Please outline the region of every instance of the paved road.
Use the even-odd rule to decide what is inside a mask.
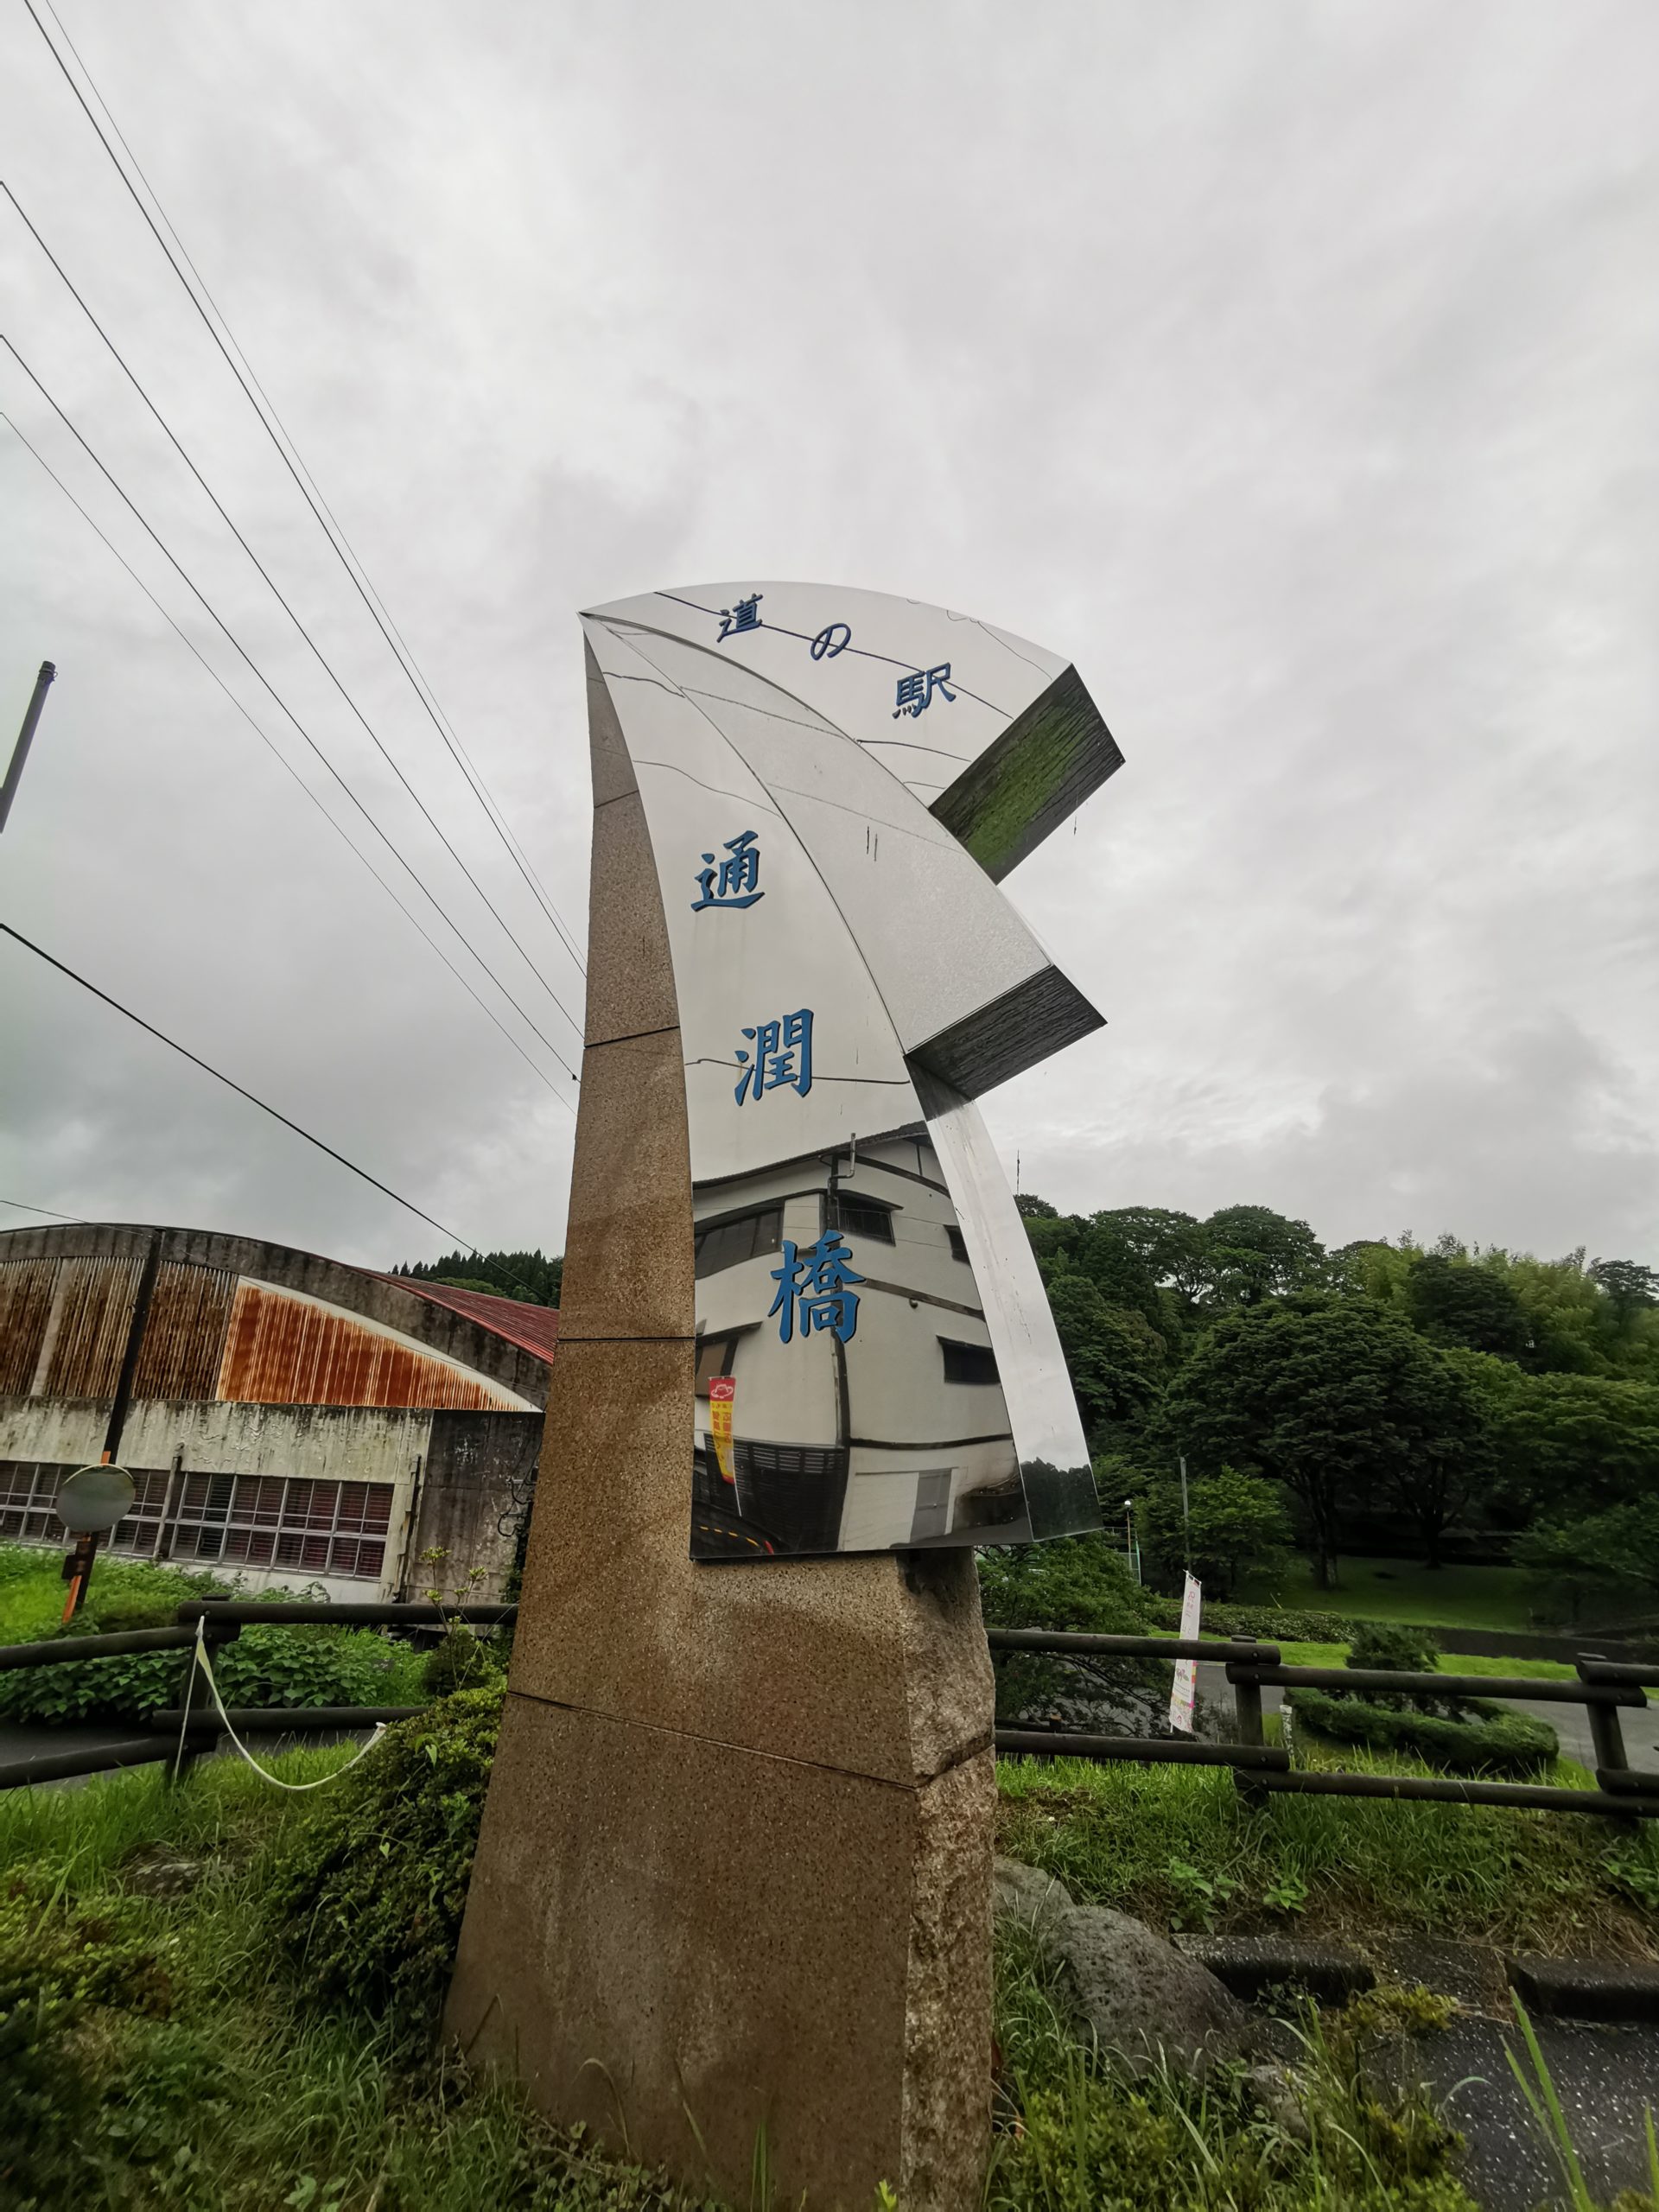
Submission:
[[[1592,1768],[1595,1763],[1587,1714],[1584,1707],[1523,1700],[1505,1700],[1505,1707],[1535,1713],[1555,1728],[1562,1754]],[[1650,1695],[1645,1709],[1625,1708],[1619,1713],[1627,1758],[1633,1766],[1659,1771],[1659,1703]],[[1198,1692],[1219,1716],[1230,1716],[1234,1694],[1225,1677],[1224,1667],[1217,1662],[1200,1662],[1198,1669]],[[1269,1685],[1262,1691],[1264,1711],[1277,1711],[1282,1704],[1284,1690]]]

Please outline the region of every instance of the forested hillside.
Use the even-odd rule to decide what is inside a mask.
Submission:
[[[1356,1538],[1414,1541],[1425,1562],[1437,1564],[1451,1531],[1473,1532],[1560,1583],[1617,1580],[1634,1599],[1659,1596],[1659,1277],[1642,1264],[1573,1255],[1547,1261],[1443,1237],[1428,1248],[1407,1236],[1325,1249],[1308,1224],[1251,1205],[1226,1208],[1204,1220],[1166,1209],[1129,1208],[1065,1217],[1040,1198],[1018,1199],[1045,1279],[1108,1500],[1133,1497],[1150,1563],[1165,1567],[1182,1549],[1178,1466],[1187,1462],[1192,1550],[1216,1593],[1291,1541],[1305,1548],[1324,1577]]]

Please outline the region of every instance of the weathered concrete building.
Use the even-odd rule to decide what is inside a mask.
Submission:
[[[557,1314],[549,1308],[366,1271],[279,1245],[190,1230],[96,1224],[0,1232],[0,1539],[62,1545],[53,1501],[63,1477],[110,1449],[137,1482],[136,1503],[110,1539],[116,1552],[218,1567],[252,1587],[317,1585],[338,1598],[416,1596],[434,1580],[452,1590],[480,1567],[479,1599],[499,1596],[537,1465]],[[448,1555],[437,1570],[420,1563],[434,1549]]]

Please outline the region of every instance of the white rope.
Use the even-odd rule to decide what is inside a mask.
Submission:
[[[191,1712],[191,1694],[197,1669],[205,1675],[225,1731],[245,1761],[270,1785],[292,1792],[308,1791],[334,1782],[356,1765],[378,1744],[388,1724],[376,1723],[368,1743],[361,1746],[353,1758],[328,1774],[308,1782],[289,1783],[272,1774],[256,1760],[232,1726],[206,1649],[203,1618],[199,1616],[191,1674],[185,1688],[178,1758],[181,1761]]]

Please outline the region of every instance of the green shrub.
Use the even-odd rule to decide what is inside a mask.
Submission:
[[[1362,1622],[1355,1625],[1346,1665],[1356,1669],[1407,1672],[1431,1672],[1438,1669],[1440,1658],[1439,1644],[1430,1630],[1410,1624]]]
[[[1321,1643],[1346,1643],[1361,1624],[1352,1618],[1322,1611],[1205,1601],[1203,1610],[1204,1633],[1218,1637],[1247,1636],[1269,1641]],[[1179,1598],[1147,1593],[1157,1625],[1172,1629],[1179,1627],[1181,1607]]]
[[[1541,1719],[1483,1700],[1469,1700],[1463,1709],[1475,1717],[1454,1719],[1376,1700],[1298,1687],[1287,1693],[1294,1713],[1323,1736],[1376,1750],[1408,1754],[1448,1771],[1513,1777],[1533,1776],[1553,1762],[1560,1750],[1555,1731]]]
[[[1079,1631],[1095,1634],[1146,1636],[1158,1624],[1155,1599],[1130,1576],[1120,1551],[1096,1535],[1046,1544],[988,1549],[978,1555],[982,1611],[988,1626]],[[1062,1697],[1121,1688],[1135,1702],[1168,1698],[1167,1662],[1130,1659],[1079,1663],[1038,1654],[994,1652],[997,1719],[1007,1726],[1036,1707]]]
[[[390,1730],[374,1751],[327,1792],[325,1802],[264,1876],[271,1929],[302,1989],[323,2002],[399,2014],[401,2025],[434,2027],[452,1966],[501,1713],[501,1691],[494,1688],[462,1692]]]
[[[213,1664],[225,1704],[270,1707],[407,1702],[388,1694],[399,1669],[402,1650],[375,1631],[327,1626],[253,1624],[219,1651]],[[138,1720],[179,1702],[190,1654],[186,1648],[0,1671],[0,1720],[55,1722],[112,1719]],[[79,1618],[60,1634],[67,1649],[80,1637],[103,1631],[105,1622],[95,1618]]]
[[[463,1689],[484,1688],[499,1684],[504,1671],[505,1646],[481,1638],[464,1625],[451,1629],[426,1657],[422,1670],[422,1686],[429,1697],[442,1699]]]

